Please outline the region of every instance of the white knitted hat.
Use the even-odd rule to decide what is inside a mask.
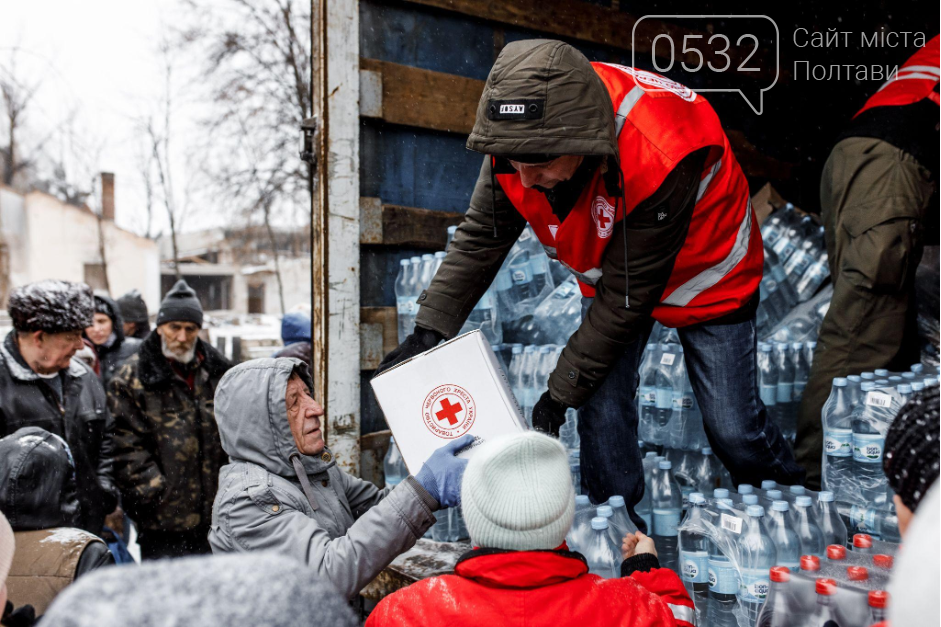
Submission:
[[[495,439],[481,446],[469,462],[462,482],[462,508],[470,538],[475,546],[515,550],[554,549],[563,543],[574,517],[574,491],[565,450],[558,440],[535,431]]]

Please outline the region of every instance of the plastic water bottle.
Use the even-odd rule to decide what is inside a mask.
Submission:
[[[619,574],[616,569],[621,560],[619,551],[611,543],[608,530],[608,520],[603,517],[594,517],[591,521],[591,528],[592,532],[584,552],[585,557],[589,567],[589,573],[605,578],[618,578]]]
[[[574,490],[577,495],[581,493],[580,455],[580,451],[576,450],[569,453],[569,459],[570,473],[572,477]]]
[[[793,441],[796,431],[796,410],[794,406],[793,391],[795,374],[794,365],[789,355],[789,347],[787,343],[779,342],[774,345],[773,355],[778,369],[777,395],[776,397],[779,425],[786,439]]]
[[[816,603],[814,611],[809,620],[806,624],[816,627],[828,627],[841,625],[841,618],[838,612],[835,596],[837,591],[837,583],[834,579],[824,578],[818,578],[815,583],[816,599]]]
[[[845,502],[837,502],[833,504],[839,514],[841,521],[844,521],[844,529],[848,529],[847,535],[858,532],[878,537],[886,541],[900,543],[901,538],[898,526],[897,514],[893,511],[862,506]]]
[[[796,623],[788,602],[789,596],[790,569],[783,566],[774,566],[769,573],[770,585],[767,597],[758,615],[756,627],[793,627]]]
[[[773,358],[772,347],[769,343],[759,343],[758,347],[757,362],[759,382],[759,393],[761,401],[765,406],[771,419],[779,423],[777,404],[778,370],[776,362]]]
[[[481,297],[469,315],[460,333],[464,333],[479,329],[491,344],[500,344],[503,340],[502,326],[499,321],[492,287],[481,296]]]
[[[513,256],[509,263],[508,268],[513,287],[515,301],[518,302],[535,297],[538,293],[535,289],[533,281],[532,269],[529,260],[529,253],[524,250],[521,250]]]
[[[659,367],[659,354],[656,344],[651,343],[646,346],[642,361],[639,368],[638,410],[639,424],[639,431],[644,440],[656,441],[656,393],[657,375]]]
[[[738,627],[738,623],[735,617],[740,583],[739,573],[734,564],[715,541],[710,540],[709,545],[709,557],[708,561],[709,579],[708,625],[712,627]],[[727,512],[734,514],[730,506],[722,504]],[[726,533],[720,530],[718,533],[722,536]],[[727,543],[730,548],[732,543]]]
[[[719,486],[719,476],[717,466],[717,462],[710,447],[701,448],[701,457],[694,470],[694,478],[697,491],[708,494]]]
[[[769,572],[777,560],[775,545],[768,535],[762,522],[764,508],[759,505],[749,505],[746,510],[745,526],[738,545],[741,570],[740,601],[746,617],[751,625],[757,620],[758,613],[767,596],[770,587]]]
[[[594,516],[595,509],[591,504],[587,495],[577,495],[575,498],[575,513],[572,526],[566,539],[569,548],[573,551],[583,551],[587,548],[589,539],[591,535],[591,520]]]
[[[799,302],[804,302],[810,299],[829,276],[828,254],[822,253],[819,258],[808,267],[794,286],[797,296]]]
[[[626,534],[636,532],[638,529],[631,519],[628,513],[624,497],[620,495],[614,495],[609,498],[607,505],[612,509],[613,516],[608,522],[616,532],[619,539],[617,543],[620,548],[620,541]]]
[[[509,271],[505,268],[501,268],[498,272],[495,278],[493,288],[494,286],[499,315],[501,320],[509,322],[517,320],[521,314],[518,307],[519,302]]]
[[[808,381],[810,367],[807,361],[803,343],[799,342],[795,342],[791,344],[791,357],[794,369],[794,379],[793,398],[796,405],[802,398],[804,390]]]
[[[862,385],[863,403],[854,410],[852,421],[852,437],[854,473],[863,498],[869,501],[873,501],[884,492],[887,483],[882,468],[885,435],[889,426],[885,418],[891,419],[894,415],[892,399],[890,395],[876,389],[873,383],[865,381]]]
[[[673,392],[674,384],[672,374],[674,365],[677,355],[668,344],[660,344],[659,348],[661,356],[659,366],[656,371],[655,418],[655,424],[661,427],[666,426],[673,416]]]
[[[409,286],[410,276],[412,266],[408,259],[402,259],[394,286],[397,308],[397,327],[398,341],[402,342],[412,331],[414,327],[414,317],[418,306]]]
[[[800,564],[800,559],[802,555],[800,539],[793,528],[788,514],[790,506],[787,501],[777,500],[772,503],[769,512],[767,523],[768,532],[775,545],[777,553],[777,564],[792,569],[797,569]]]
[[[651,491],[646,485],[641,500],[635,505],[634,510],[637,515],[642,518],[645,524],[645,528],[644,532],[647,534],[651,534],[653,529],[652,513]]]
[[[847,392],[848,380],[840,377],[834,379],[830,395],[821,410],[824,433],[824,453],[825,457],[824,486],[833,492],[842,493],[846,480],[852,480],[854,468],[852,453],[853,430],[852,426],[853,414],[853,405]]]
[[[682,493],[680,487],[672,473],[672,462],[665,460],[659,463],[659,471],[654,477],[652,485],[653,525],[653,536],[662,566],[676,570],[677,565],[678,528],[682,514]]]
[[[709,537],[703,532],[708,529],[705,518],[705,498],[701,493],[695,492],[689,496],[689,510],[687,518],[679,535],[681,576],[689,594],[693,600],[699,615],[705,617],[707,612],[709,593],[708,551]]]
[[[386,477],[386,486],[393,487],[399,485],[408,475],[408,469],[405,465],[405,459],[403,459],[399,447],[395,445],[395,438],[389,435],[389,448],[382,462],[382,466]]]
[[[883,621],[887,620],[887,608],[889,599],[889,595],[886,591],[880,590],[872,590],[868,592],[867,599],[870,612],[868,623],[874,625]]]
[[[817,502],[817,514],[816,518],[823,536],[824,545],[827,546],[834,544],[845,545],[847,540],[847,528],[840,515],[837,507],[834,501],[834,493],[830,491],[822,491],[818,493]]]
[[[436,268],[435,259],[433,254],[423,254],[421,257],[419,282],[421,286],[419,292],[428,288],[434,276]]]
[[[449,249],[451,241],[452,241],[456,233],[457,228],[456,224],[447,228],[447,234],[446,249]]]
[[[810,496],[798,496],[794,501],[792,511],[792,522],[801,544],[801,555],[809,555],[822,556],[826,547],[823,534],[814,516],[812,506],[812,500]]]

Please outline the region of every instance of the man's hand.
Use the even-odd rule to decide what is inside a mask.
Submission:
[[[381,362],[377,368],[376,375],[394,366],[434,347],[443,339],[442,335],[435,331],[416,326],[413,333],[408,336],[401,344],[390,352]]]
[[[567,407],[552,399],[547,390],[539,399],[533,409],[532,418],[533,429],[545,433],[554,437],[558,437],[561,426],[565,423]]]
[[[628,533],[623,537],[621,550],[623,559],[627,559],[636,555],[647,553],[657,556],[657,551],[654,542],[651,538],[639,531],[632,533]]]
[[[468,434],[437,449],[423,465],[419,473],[415,478],[429,494],[436,499],[442,508],[452,507],[460,504],[461,482],[468,460],[456,457],[457,452],[474,442],[474,436]]]

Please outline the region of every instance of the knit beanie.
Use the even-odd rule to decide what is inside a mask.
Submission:
[[[470,537],[475,546],[513,550],[551,550],[561,545],[572,524],[574,515],[574,490],[565,449],[556,439],[533,431],[494,439],[482,445],[468,463],[462,482],[462,510]]]
[[[9,523],[1,511],[0,514],[0,589],[3,586],[9,573],[12,563],[15,547],[15,536]]]
[[[148,322],[148,312],[146,304],[138,290],[134,289],[120,297],[117,301],[121,316],[125,322],[140,323]]]
[[[203,320],[203,311],[195,291],[181,278],[166,295],[161,303],[156,322],[157,326],[173,321],[181,321],[194,323],[201,327]]]
[[[43,331],[47,333],[57,333],[81,330],[93,324],[94,304],[92,289],[87,284],[58,280],[44,280],[25,285],[15,289],[9,296],[8,311],[15,329],[21,332]]]
[[[886,434],[883,466],[889,485],[913,513],[939,475],[939,463],[941,459],[939,452],[939,430],[941,426],[939,419],[939,388],[934,385],[914,395],[902,408]]]

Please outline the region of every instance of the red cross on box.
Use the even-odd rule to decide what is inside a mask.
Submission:
[[[448,398],[444,398],[441,402],[442,409],[434,414],[439,421],[447,420],[450,426],[452,426],[458,422],[456,417],[459,412],[463,411],[463,406],[459,403],[452,405]]]

